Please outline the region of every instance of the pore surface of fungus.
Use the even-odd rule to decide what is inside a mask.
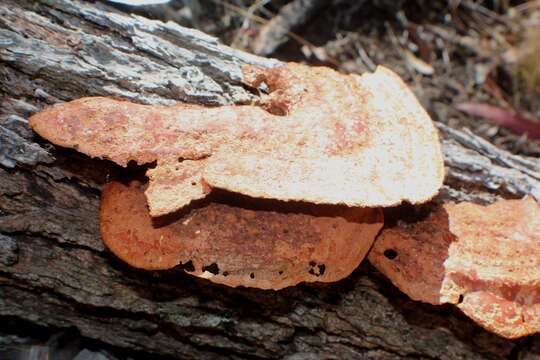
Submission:
[[[391,206],[406,200],[413,203],[423,202],[434,196],[442,184],[444,170],[437,132],[431,120],[412,93],[397,75],[381,66],[375,72],[361,75],[344,75],[324,67],[310,67],[293,63],[267,70],[247,65],[244,69],[244,84],[254,88],[266,88],[268,93],[262,94],[259,103],[255,105],[213,107],[183,104],[173,106],[143,105],[101,97],[81,99],[51,107],[31,117],[30,124],[35,131],[55,144],[76,149],[91,156],[109,159],[123,166],[132,160],[140,164],[157,162],[156,168],[148,170],[150,183],[146,193],[151,216],[160,216],[177,210],[194,200],[205,197],[212,188],[221,188],[253,197],[355,206]]]
[[[168,269],[182,264],[191,274],[230,286],[243,286],[267,289],[278,289],[305,281],[333,282],[348,276],[359,264],[366,254],[383,223],[382,211],[378,209],[299,203],[288,203],[270,200],[256,200],[249,198],[231,200],[227,199],[226,203],[209,199],[194,204],[164,218],[153,218],[149,215],[144,194],[144,186],[135,181],[127,185],[116,182],[108,183],[103,192],[100,214],[102,238],[109,249],[120,258],[132,266],[149,270]]]
[[[412,299],[435,304],[449,303],[456,304],[463,312],[488,330],[508,338],[516,338],[540,331],[540,208],[533,198],[521,200],[502,200],[488,206],[482,206],[470,203],[446,204],[439,207],[424,220],[410,224],[402,224],[382,231],[369,255],[369,261]]]

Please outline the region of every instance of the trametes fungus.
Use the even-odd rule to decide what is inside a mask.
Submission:
[[[359,208],[331,205],[316,205],[305,203],[288,203],[270,200],[237,199],[231,203],[230,199],[225,203],[210,199],[166,218],[150,218],[146,204],[143,185],[135,181],[128,185],[112,181],[103,191],[100,215],[102,237],[108,248],[120,258],[134,267],[152,270],[167,269],[182,264],[191,274],[230,286],[243,286],[267,289],[278,289],[305,281],[333,282],[348,276],[359,264],[366,254],[383,223],[383,215],[380,209]]]
[[[257,105],[211,107],[183,104],[173,106],[143,105],[103,97],[85,98],[54,106],[31,117],[30,126],[43,137],[58,145],[72,148],[94,157],[107,158],[123,166],[132,160],[140,164],[157,162],[157,166],[147,172],[151,182],[146,193],[151,216],[160,216],[177,210],[196,199],[204,198],[212,188],[220,188],[254,197],[371,207],[396,205],[405,200],[416,204],[430,199],[438,192],[443,180],[443,162],[437,133],[431,120],[412,93],[397,75],[381,66],[375,72],[361,75],[344,75],[324,67],[312,67],[291,63],[272,69],[263,69],[251,66],[244,67],[244,83],[252,88],[268,88]]]
[[[540,331],[540,206],[531,198],[521,200],[502,200],[488,206],[481,206],[470,203],[448,204],[439,207],[424,220],[411,224],[404,224],[382,231],[368,257],[371,263],[384,274],[400,289],[413,299],[435,304],[449,303],[456,304],[463,312],[488,330],[507,338],[516,338]]]

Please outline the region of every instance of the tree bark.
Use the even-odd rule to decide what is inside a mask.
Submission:
[[[493,358],[531,359],[540,357],[533,348],[540,345],[538,335],[512,342],[487,333],[451,306],[432,306],[409,300],[365,262],[350,277],[335,284],[295,286],[278,292],[218,286],[176,270],[156,272],[140,271],[124,265],[105,249],[99,237],[98,211],[100,191],[108,176],[120,170],[111,163],[90,159],[73,151],[54,147],[32,133],[26,119],[44,106],[85,96],[117,96],[144,103],[171,103],[185,101],[206,104],[246,103],[254,96],[241,86],[241,65],[247,63],[268,66],[280,65],[277,60],[259,58],[221,45],[209,35],[176,25],[118,13],[102,5],[64,0],[0,1],[0,253],[0,331],[9,318],[49,329],[76,327],[83,336],[131,352],[173,356],[187,359],[230,358],[344,359],[349,358]],[[469,200],[488,203],[500,197],[540,196],[540,161],[508,154],[467,131],[452,129],[439,122],[448,176],[438,200]]]

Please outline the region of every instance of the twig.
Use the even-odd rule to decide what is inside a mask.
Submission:
[[[246,10],[236,5],[227,2],[222,0],[213,0],[223,5],[224,7],[241,15],[249,18],[254,21],[264,25],[268,23],[268,20],[254,14],[250,13]],[[310,49],[314,49],[315,45],[310,42],[302,37],[294,33],[289,31],[287,35],[302,45],[309,47]]]
[[[540,0],[532,0],[534,1],[529,1],[518,5],[513,8],[515,11],[520,12],[524,12],[538,7],[539,9],[540,7]]]
[[[371,59],[363,47],[358,41],[354,45],[360,58],[362,61],[370,71],[374,71],[376,67],[376,65]]]
[[[287,35],[290,34],[290,30],[308,21],[315,12],[327,3],[323,0],[294,0],[280,9],[279,14],[275,16],[272,20],[263,26],[255,42],[254,50],[256,54],[264,55],[268,55],[272,53],[282,44],[287,41]]]

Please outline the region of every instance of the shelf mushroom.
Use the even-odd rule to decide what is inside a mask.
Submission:
[[[113,182],[107,184],[103,192],[100,215],[102,237],[107,247],[121,259],[134,267],[151,270],[169,269],[183,264],[186,271],[213,282],[235,287],[240,285],[265,289],[278,289],[304,282],[333,282],[348,276],[359,264],[370,248],[383,223],[383,215],[381,209],[359,208],[350,208],[342,206],[255,200],[248,198],[220,201],[209,199],[175,215],[160,219],[153,218],[149,215],[144,194],[144,185],[135,181],[128,184]]]
[[[516,338],[540,332],[540,206],[531,198],[520,200],[500,200],[488,206],[483,206],[470,203],[450,203],[440,206],[425,219],[415,223],[402,223],[396,227],[383,230],[377,239],[368,257],[371,263],[412,299],[434,304],[452,303],[456,305],[468,316],[488,330],[506,338]]]
[[[258,104],[211,107],[199,105],[180,104],[172,106],[143,105],[102,97],[85,98],[53,106],[31,117],[30,126],[43,137],[58,145],[75,149],[93,157],[106,158],[124,166],[131,160],[141,164],[157,162],[157,167],[147,170],[150,181],[146,194],[151,216],[160,216],[176,211],[194,200],[203,198],[215,187],[254,197],[325,204],[371,207],[396,205],[402,202],[421,203],[431,199],[441,187],[444,174],[442,156],[437,132],[431,120],[412,93],[398,76],[384,67],[378,67],[375,72],[361,75],[344,75],[328,68],[290,63],[273,69],[263,69],[252,66],[245,66],[243,83],[255,89],[266,89]]]
[[[382,224],[382,212],[374,207],[391,206],[402,202],[423,203],[436,195],[443,182],[444,166],[437,132],[431,120],[410,90],[396,74],[383,67],[362,75],[344,75],[328,68],[289,63],[269,70],[247,65],[243,69],[243,84],[259,92],[258,103],[250,105],[207,106],[184,104],[170,106],[137,104],[106,97],[85,98],[53,106],[31,117],[28,124],[40,135],[58,145],[75,149],[90,156],[108,159],[124,167],[133,160],[138,164],[156,164],[147,170],[149,185],[112,183],[104,190],[101,211],[102,239],[114,253],[133,266],[148,269],[165,269],[188,263],[193,266],[192,273],[226,285],[277,289],[304,281],[335,281],[349,275],[365,255]],[[210,194],[215,188],[230,191],[239,199],[257,199],[259,205],[253,207],[215,202]],[[259,208],[260,204],[272,204],[270,208]],[[175,219],[163,225],[164,217]]]

